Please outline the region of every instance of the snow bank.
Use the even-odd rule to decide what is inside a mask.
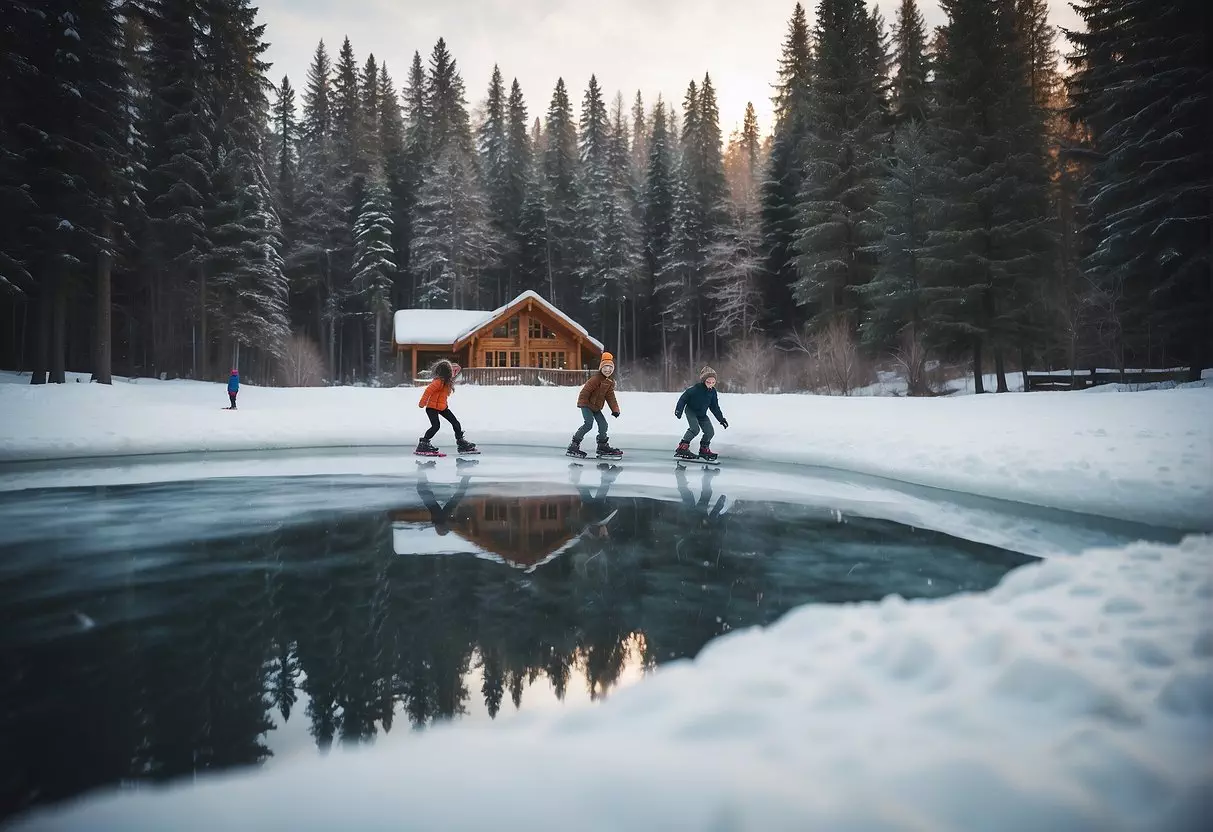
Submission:
[[[847,398],[800,395],[721,395],[721,405],[732,427],[718,431],[713,447],[725,458],[786,461],[864,473],[915,484],[1189,530],[1213,531],[1213,388],[1096,395],[1056,392],[931,399]],[[0,384],[0,461],[178,452],[369,446],[411,446],[427,426],[415,388],[344,388],[270,389],[242,386],[239,411],[226,411],[224,385],[183,381],[116,381],[112,387],[93,384],[45,385]],[[543,446],[558,455],[580,420],[572,388],[458,387],[450,403],[472,438],[481,444]],[[676,395],[620,391],[621,417],[610,422],[612,442],[628,451],[670,452],[686,424],[672,416]],[[446,426],[436,441],[441,445],[451,440]]]
[[[595,710],[534,712],[488,727],[461,722],[432,730],[403,745],[285,761],[254,774],[221,775],[173,788],[114,794],[25,817],[15,829],[92,830],[267,828],[314,829],[537,829],[904,830],[1104,830],[1206,828],[1213,780],[1213,579],[1213,538],[1192,536],[1177,547],[1141,544],[1022,567],[989,593],[930,601],[802,607],[768,629],[739,631],[711,643],[697,659],[664,665],[642,684],[618,692]]]

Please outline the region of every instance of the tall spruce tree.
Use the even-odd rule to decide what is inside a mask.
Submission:
[[[886,349],[921,343],[928,303],[935,299],[924,287],[924,271],[927,267],[927,238],[937,206],[932,188],[933,161],[925,125],[911,119],[897,132],[892,155],[885,163],[885,175],[881,181],[875,210],[883,231],[878,248],[879,263],[871,280],[858,288],[865,298],[866,313],[860,329],[864,342],[873,348]],[[917,381],[921,374],[911,374],[911,379]],[[926,390],[914,389],[911,394],[920,394]]]
[[[934,299],[928,327],[936,341],[955,348],[966,344],[972,352],[976,391],[982,392],[983,352],[988,346],[993,353],[999,392],[1007,390],[1004,359],[1007,349],[1023,349],[1036,321],[1034,303],[1053,263],[1043,123],[1030,97],[1024,58],[1016,46],[1014,9],[994,0],[942,0],[949,21],[943,29],[943,47],[936,68],[937,113],[933,127],[938,138],[937,169],[945,203],[927,245],[927,258],[935,265],[924,278]]]
[[[804,151],[811,123],[809,94],[813,68],[809,29],[803,6],[798,2],[791,17],[779,64],[772,146],[766,177],[763,184],[762,221],[764,244],[768,252],[764,293],[765,325],[771,329],[794,327],[804,318],[794,300],[793,287],[797,279],[795,242],[799,225],[797,207],[805,161]]]
[[[382,323],[390,316],[393,280],[396,270],[392,240],[392,221],[389,195],[385,186],[373,181],[368,187],[354,230],[355,248],[352,283],[352,289],[358,295],[372,322],[373,328],[371,359],[374,377],[380,376],[380,361],[383,351]]]
[[[582,300],[595,330],[605,334],[612,307],[620,294],[620,288],[609,281],[608,254],[604,247],[607,218],[614,210],[614,185],[611,164],[612,160],[611,135],[606,105],[596,77],[592,74],[583,99],[579,126],[580,142],[580,175],[578,208],[579,264],[578,274],[582,289]]]
[[[1210,254],[1213,208],[1213,154],[1208,137],[1213,117],[1209,56],[1213,27],[1209,5],[1186,0],[1160,5],[1131,0],[1088,0],[1075,6],[1086,25],[1086,32],[1067,32],[1077,52],[1070,58],[1075,70],[1070,78],[1071,115],[1089,130],[1092,163],[1083,194],[1088,217],[1085,233],[1092,248],[1082,265],[1109,322],[1121,330],[1114,357],[1120,365],[1187,363],[1194,378],[1213,363],[1213,295]]]
[[[892,109],[895,122],[899,124],[911,121],[924,122],[930,114],[930,101],[928,83],[929,69],[925,23],[916,0],[900,0],[893,35],[895,72],[892,84]]]
[[[644,337],[642,351],[646,356],[655,354],[659,345],[665,350],[665,329],[660,329],[662,340],[658,341],[653,334],[662,318],[657,298],[658,278],[667,259],[674,226],[675,192],[675,140],[667,126],[667,108],[659,95],[652,116],[648,163],[642,200],[643,208],[642,243],[645,262],[642,282],[639,288],[637,325]]]
[[[578,234],[579,168],[577,136],[570,102],[563,79],[558,79],[548,108],[543,159],[548,261],[549,299],[559,307],[575,315],[581,314],[581,288],[577,278],[581,248]]]
[[[533,162],[531,141],[528,131],[528,112],[520,84],[515,78],[511,85],[506,112],[505,171],[502,209],[507,220],[510,239],[506,246],[510,258],[507,262],[509,277],[507,294],[512,296],[523,288],[535,288],[538,284],[532,264],[523,257],[524,236],[523,229],[527,198],[531,191]]]
[[[507,99],[504,82],[499,66],[494,65],[485,103],[485,119],[478,131],[480,162],[491,221],[496,231],[506,244],[501,263],[491,279],[498,289],[494,305],[504,303],[509,290],[510,270],[515,259],[513,246],[518,219],[511,209],[507,138]]]
[[[383,177],[389,203],[389,214],[392,224],[392,259],[393,267],[391,301],[392,306],[404,307],[409,303],[407,273],[407,238],[404,228],[408,220],[409,203],[406,132],[399,98],[387,64],[383,63],[379,70],[379,126],[383,157]]]
[[[298,177],[298,152],[300,137],[300,128],[296,113],[296,96],[288,76],[284,76],[278,89],[273,111],[276,144],[274,156],[275,162],[275,194],[279,213],[285,226],[294,215],[296,182]]]
[[[806,163],[799,199],[800,233],[796,240],[798,278],[794,284],[795,300],[806,308],[815,327],[848,318],[857,325],[857,289],[869,281],[876,265],[872,246],[880,237],[873,208],[880,171],[880,152],[885,114],[882,104],[877,63],[871,57],[877,49],[875,28],[861,0],[821,0],[817,9],[816,56],[810,94],[811,123],[804,148]]]

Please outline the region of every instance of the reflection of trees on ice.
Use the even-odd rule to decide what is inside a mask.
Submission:
[[[467,555],[395,556],[392,546],[394,512],[326,513],[261,533],[175,545],[154,570],[131,572],[129,562],[141,552],[89,553],[95,570],[128,576],[120,588],[47,595],[36,615],[72,621],[79,610],[96,620],[97,626],[16,646],[0,729],[27,773],[22,781],[0,781],[5,806],[65,798],[96,786],[260,763],[271,754],[280,735],[272,726],[303,718],[318,748],[365,741],[392,729],[401,712],[415,728],[465,714],[475,687],[493,717],[507,700],[521,706],[532,683],[596,698],[659,662],[696,655],[709,640],[733,628],[767,624],[804,600],[863,600],[895,590],[909,597],[915,584],[869,587],[863,577],[902,569],[916,582],[934,574],[939,593],[992,586],[1013,563],[992,554],[941,550],[938,540],[891,524],[793,514],[787,506],[737,502],[725,513],[726,498],[713,492],[714,469],[704,469],[697,494],[685,469],[674,474],[680,501],[612,496],[621,467],[603,462],[595,473],[571,467],[572,491],[545,497],[476,496],[466,476],[451,484],[431,483],[423,471],[408,509],[421,523],[437,518],[459,531],[473,512],[532,509],[574,545],[530,572]],[[971,573],[948,588],[934,564],[951,558]],[[87,754],[67,756],[60,748],[88,736]],[[29,590],[18,575],[5,590],[21,597]],[[870,557],[869,568],[845,574],[862,557]],[[924,545],[930,558],[913,556]]]

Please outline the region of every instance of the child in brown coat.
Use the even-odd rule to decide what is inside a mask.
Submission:
[[[607,424],[602,412],[604,405],[609,404],[614,418],[621,414],[615,395],[615,382],[613,378],[615,367],[613,356],[610,352],[604,352],[601,358],[599,372],[595,373],[583,386],[578,394],[577,405],[583,417],[583,423],[574,434],[571,442],[566,451],[567,455],[583,459],[588,455],[580,449],[580,443],[596,421],[598,430],[597,439],[597,456],[621,457],[623,452],[608,444]]]

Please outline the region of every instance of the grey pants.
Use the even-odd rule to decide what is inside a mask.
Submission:
[[[701,447],[709,446],[715,432],[714,426],[707,415],[701,417],[687,409],[685,416],[689,426],[683,437],[683,442],[689,443],[702,429]]]
[[[597,438],[600,443],[606,442],[608,437],[607,421],[601,411],[596,412],[587,407],[579,407],[584,420],[582,426],[577,429],[573,436],[574,443],[580,443],[596,421],[598,430]]]

